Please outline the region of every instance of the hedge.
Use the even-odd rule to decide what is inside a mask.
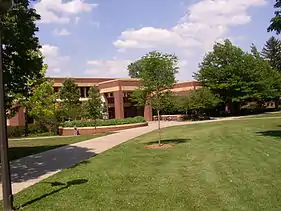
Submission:
[[[120,125],[129,124],[140,123],[145,122],[145,121],[144,117],[132,117],[134,118],[117,119],[101,120],[97,120],[95,126],[95,121],[93,120],[87,120],[71,121],[67,121],[61,124],[62,127],[88,127],[103,126]]]
[[[7,126],[7,136],[10,137],[21,137],[25,135],[25,127],[23,126]],[[48,129],[45,127],[41,125],[34,124],[30,124],[29,126],[28,124],[28,129],[29,133],[27,134],[32,135],[36,135],[48,132]]]

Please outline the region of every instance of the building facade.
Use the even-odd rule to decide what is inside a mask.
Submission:
[[[130,98],[130,94],[141,85],[140,81],[137,79],[125,78],[127,79],[105,78],[73,78],[79,89],[80,93],[80,101],[87,101],[89,89],[94,86],[99,87],[100,93],[102,98],[105,103],[107,110],[108,118],[124,118],[138,116],[144,116],[147,121],[152,121],[152,108],[149,106],[141,107],[135,106],[133,102],[131,102]],[[179,94],[195,89],[199,86],[198,82],[194,81],[188,81],[184,82],[180,82],[175,84],[172,90],[172,92]],[[23,126],[25,121],[23,109],[20,109],[18,113],[11,119],[7,120],[7,124],[11,126]],[[49,78],[54,81],[54,85],[53,85],[55,92],[59,92],[63,82],[67,78]]]

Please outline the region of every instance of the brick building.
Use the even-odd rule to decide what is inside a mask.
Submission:
[[[147,121],[152,121],[152,109],[150,106],[146,106],[143,108],[134,106],[129,97],[134,90],[140,86],[140,81],[137,79],[132,79],[128,78],[124,79],[104,78],[73,78],[79,89],[81,97],[80,100],[85,101],[87,100],[88,94],[89,89],[95,85],[99,87],[101,96],[107,107],[108,118],[124,118],[138,116],[144,116]],[[188,81],[184,82],[180,82],[175,84],[172,90],[175,93],[182,93],[194,89],[199,86],[198,82],[194,81]],[[7,124],[11,126],[15,126],[24,125],[25,120],[22,108],[12,119],[7,120]],[[51,78],[54,82],[54,91],[58,92],[65,78]]]

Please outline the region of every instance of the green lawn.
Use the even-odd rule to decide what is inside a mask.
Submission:
[[[142,136],[95,157],[73,168],[67,169],[48,179],[29,188],[15,196],[15,205],[29,211],[59,210],[142,210],[176,210],[191,211],[195,210],[208,211],[212,210],[253,211],[265,210],[263,211],[281,210],[281,122],[277,119],[248,119],[191,125],[170,128],[163,130],[162,136],[166,143],[174,144],[175,148],[165,149],[146,149],[145,145],[157,140],[157,133],[155,132]]]
[[[23,157],[30,155],[40,153],[49,150],[53,149],[70,144],[71,144],[83,141],[102,136],[107,135],[106,133],[102,133],[104,134],[88,135],[75,136],[65,137],[52,137],[44,138],[24,139],[21,140],[17,139],[18,140],[9,139],[9,146],[8,155],[10,160],[14,160]]]
[[[281,119],[281,112],[276,112],[272,113],[268,113],[255,115],[247,117],[245,118],[257,118],[272,117],[280,117]]]

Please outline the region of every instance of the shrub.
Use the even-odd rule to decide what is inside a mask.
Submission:
[[[25,127],[23,126],[7,126],[7,136],[10,137],[21,137],[25,135]],[[48,129],[45,127],[41,125],[35,124],[31,124],[28,126],[29,134],[30,135],[35,135],[44,133],[48,132]]]
[[[96,122],[96,126],[103,126],[118,125],[131,124],[136,123],[140,123],[145,122],[145,121],[144,117],[132,117],[134,118],[117,119],[101,120],[97,120]],[[94,127],[95,125],[95,121],[91,120],[87,120],[83,121],[79,120],[80,121],[67,121],[61,124],[62,127]]]

